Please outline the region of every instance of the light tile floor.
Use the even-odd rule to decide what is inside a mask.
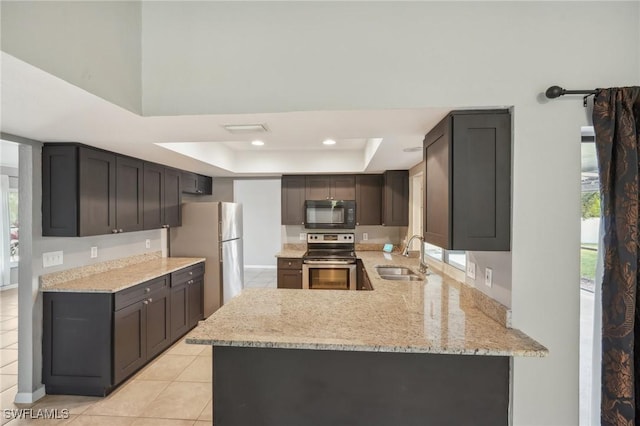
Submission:
[[[265,268],[245,268],[244,273],[244,284],[245,288],[277,288],[277,270],[274,268],[269,269]]]
[[[34,410],[45,409],[69,409],[69,418],[56,420],[30,419],[7,419],[3,410],[0,420],[2,425],[19,426],[32,424],[41,426],[70,424],[74,426],[94,425],[125,426],[203,426],[212,424],[212,354],[210,346],[188,345],[182,341],[175,344],[105,398],[62,395],[48,395],[32,405],[13,404],[17,388],[17,326],[18,304],[17,288],[0,292],[0,409],[30,408]],[[245,288],[277,288],[277,269],[263,269],[247,268],[245,272]]]

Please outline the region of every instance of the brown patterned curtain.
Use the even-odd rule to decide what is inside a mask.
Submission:
[[[638,286],[640,279],[639,225],[640,137],[640,87],[599,89],[595,96],[593,114],[599,170],[602,201],[602,217],[604,221],[604,273],[602,287],[602,374],[601,425],[635,425],[637,418],[640,426],[640,304]]]

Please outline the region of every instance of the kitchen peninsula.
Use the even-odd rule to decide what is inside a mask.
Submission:
[[[374,269],[380,265],[407,266],[417,271],[418,260],[376,252],[358,252],[373,285],[374,291],[266,289],[245,290],[187,335],[187,343],[213,345],[214,424],[218,426],[245,424],[278,425],[319,425],[338,424],[361,425],[417,424],[458,425],[509,425],[511,356],[541,357],[547,355],[547,349],[518,330],[511,329],[484,314],[478,307],[472,295],[476,290],[432,272],[424,281],[408,282],[382,280]]]

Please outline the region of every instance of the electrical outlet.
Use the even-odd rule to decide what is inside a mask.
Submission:
[[[492,287],[492,269],[490,268],[486,268],[485,271],[485,285],[489,287]]]
[[[150,239],[146,239],[145,242],[145,246],[147,249],[151,248],[151,243]]]
[[[300,233],[299,236],[299,240],[304,241],[306,240],[306,233]]]
[[[91,246],[90,254],[90,258],[97,258],[98,256],[98,247],[96,246],[92,247]]]
[[[472,262],[467,262],[466,271],[468,277],[475,280],[476,276],[476,264]]]
[[[60,265],[64,264],[63,263],[63,251],[57,251],[55,252],[51,252],[43,253],[43,267],[45,268]]]
[[[368,232],[367,234],[366,232],[362,234],[362,239],[365,241],[369,240],[368,239]]]

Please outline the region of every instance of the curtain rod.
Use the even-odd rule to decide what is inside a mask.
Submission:
[[[583,106],[587,107],[587,99],[588,97],[597,93],[597,89],[589,90],[567,90],[561,87],[557,86],[551,86],[546,90],[545,95],[548,99],[554,99],[560,97],[560,96],[576,94],[577,95],[585,95],[583,99]]]

